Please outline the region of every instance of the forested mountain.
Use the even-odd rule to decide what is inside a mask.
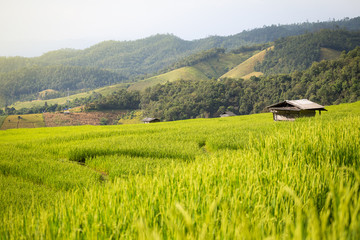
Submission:
[[[315,23],[308,23],[285,25],[274,25],[242,32],[238,34],[226,37],[214,36],[198,40],[186,41],[172,35],[157,35],[134,41],[105,41],[83,50],[79,50],[65,49],[49,52],[39,57],[33,58],[22,58],[18,57],[0,58],[0,72],[9,71],[33,65],[38,65],[42,66],[51,65],[62,65],[96,67],[102,68],[118,72],[129,78],[133,78],[139,75],[151,74],[168,67],[186,56],[205,50],[215,48],[224,48],[228,50],[236,49],[242,46],[271,42],[282,37],[292,36],[317,31],[321,29],[331,29],[342,28],[350,30],[360,30],[360,17],[357,18]]]
[[[258,70],[267,74],[284,72],[288,73],[294,70],[305,69],[310,66],[313,61],[319,60],[319,49],[324,46],[338,50],[349,50],[359,44],[359,32],[349,32],[341,29],[360,30],[360,17],[357,18],[318,23],[308,23],[288,25],[270,26],[243,32],[232,36],[224,37],[215,36],[193,41],[186,41],[172,35],[157,35],[135,41],[106,41],[83,50],[64,49],[50,52],[35,58],[11,57],[0,57],[0,105],[9,104],[16,100],[28,100],[35,99],[37,93],[47,89],[54,89],[64,95],[64,90],[76,91],[81,89],[86,90],[126,81],[137,81],[147,76],[151,76],[181,67],[192,67],[183,69],[194,71],[189,76],[194,76],[194,72],[198,75],[209,79],[218,78],[256,52],[270,45],[263,44],[275,40],[275,50],[269,52],[262,63],[257,66]],[[301,34],[316,31],[321,28],[333,29],[288,38],[284,36]],[[171,75],[173,80],[177,76]],[[160,81],[166,81],[165,77]]]
[[[38,92],[48,89],[51,89],[64,92],[68,90],[75,91],[81,89],[88,90],[101,87],[101,86],[114,84],[123,81],[124,77],[116,73],[96,68],[71,66],[63,66],[59,65],[57,66],[52,66],[42,67],[36,66],[25,68],[10,72],[0,73],[0,82],[1,86],[0,91],[0,103],[4,104],[8,104],[20,99],[33,99],[37,97]]]
[[[161,34],[134,41],[126,41],[122,42],[116,41],[106,41],[95,45],[84,50],[69,52],[69,50],[65,50],[69,55],[64,53],[62,50],[48,53],[35,59],[39,64],[59,64],[77,66],[87,66],[108,69],[119,73],[129,78],[133,78],[137,76],[156,72],[169,64],[177,61],[181,57],[185,56],[201,49],[195,49],[191,43],[172,35],[159,35]],[[58,54],[62,54],[59,58]]]
[[[327,48],[338,51],[348,51],[353,49],[357,46],[360,46],[360,31],[352,32],[344,30],[330,30],[324,29],[314,33],[310,33],[298,36],[293,36],[285,38],[281,38],[275,41],[273,50],[267,52],[264,60],[255,67],[256,71],[266,74],[283,73],[290,73],[296,70],[304,70],[311,66],[312,63],[321,60],[321,52],[322,48]]]
[[[263,26],[265,27],[242,32],[238,34],[228,37],[222,41],[221,47],[229,49],[236,48],[242,42],[262,43],[271,42],[280,38],[284,38],[284,37],[300,35],[311,32],[316,32],[322,29],[329,29],[333,30],[338,29],[346,29],[350,31],[358,31],[360,27],[360,17],[352,18],[353,19],[346,18],[342,20],[336,21],[335,20],[331,21],[323,22],[311,23],[307,22],[299,24],[279,25]]]
[[[0,57],[0,73],[14,71],[22,68],[34,66],[35,64],[35,63],[32,58],[16,57]]]
[[[144,90],[148,87],[158,84],[162,84],[179,80],[204,80],[217,79],[239,64],[245,61],[256,53],[260,49],[264,48],[268,45],[264,44],[250,47],[243,47],[234,51],[226,52],[224,48],[215,48],[191,55],[181,60],[175,64],[163,70],[164,73],[142,80],[132,83],[128,90]]]
[[[256,76],[283,73],[290,73],[294,71],[299,71],[307,69],[314,62],[324,59],[333,59],[339,57],[342,51],[348,51],[360,45],[360,32],[353,32],[339,29],[335,30],[328,30],[324,29],[317,32],[283,38],[275,41],[275,48],[271,43],[261,44],[238,48],[231,51],[227,51],[223,48],[215,48],[188,56],[168,68],[164,69],[165,74],[158,75],[135,83],[129,88],[132,90],[143,90],[147,87],[161,83],[172,82],[179,79],[186,80],[199,80],[225,78],[243,78],[247,79],[252,76]]]

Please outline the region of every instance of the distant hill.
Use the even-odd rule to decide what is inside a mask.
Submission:
[[[242,47],[227,52],[222,48],[216,48],[199,52],[184,58],[163,71],[164,73],[142,80],[120,84],[112,86],[103,87],[95,92],[107,95],[115,91],[128,87],[128,90],[143,90],[154,85],[179,80],[195,80],[199,81],[203,80],[231,78],[239,78],[248,79],[252,76],[258,77],[264,74],[256,68],[263,67],[265,74],[271,74],[275,69],[280,73],[287,73],[285,69],[290,69],[299,71],[307,69],[303,62],[313,63],[314,59],[318,61],[323,60],[335,59],[341,55],[341,49],[347,50],[354,46],[359,45],[359,33],[340,30],[323,30],[316,33],[312,33],[284,38],[275,42],[276,48],[270,44],[255,45],[246,47]],[[75,73],[81,69],[88,69],[85,67],[70,67],[55,68],[50,66],[48,67],[40,67],[39,70],[43,69],[47,69],[48,76],[61,81],[63,73],[59,69],[74,68],[72,72]],[[32,102],[17,103],[13,106],[18,109],[22,107],[43,106],[45,101],[30,101]],[[65,104],[68,98],[63,98],[46,100],[48,104]],[[276,59],[271,62],[276,62],[284,68],[278,67],[273,69],[263,64],[270,59]],[[65,89],[60,81],[53,81],[58,85],[51,85],[52,81],[46,80],[48,82],[47,87]],[[101,80],[98,84],[107,84],[102,81],[107,79],[105,73],[109,74],[112,72],[104,71],[97,77]],[[81,93],[70,97],[69,99],[84,98],[91,96],[89,92],[85,94]],[[25,74],[19,70],[20,75],[17,79],[31,79],[32,74]],[[73,83],[80,80],[76,73],[75,75],[67,76],[73,79]],[[15,89],[19,91],[24,88],[13,88],[11,83],[8,90]],[[26,90],[33,90],[34,85],[25,87]],[[78,82],[73,88],[77,89],[77,86],[83,86]],[[52,74],[61,72],[60,77]],[[48,71],[51,69],[57,69],[57,71]],[[91,82],[86,86],[93,86]],[[36,73],[35,76],[43,76]],[[337,50],[329,48],[328,47],[336,48]],[[283,63],[283,59],[288,59],[284,62]],[[120,75],[118,80],[121,81]],[[24,86],[28,83],[25,81]]]
[[[185,57],[198,52],[214,48],[224,48],[228,50],[235,49],[243,46],[261,43],[271,42],[284,37],[299,35],[309,32],[313,32],[323,29],[345,29],[353,31],[360,30],[360,17],[356,18],[314,23],[307,23],[284,25],[273,25],[242,32],[234,35],[225,37],[217,36],[213,36],[202,39],[190,41],[183,40],[173,35],[156,35],[146,38],[134,41],[105,41],[83,50],[63,49],[49,52],[39,57],[31,58],[12,57],[8,58],[4,57],[0,58],[0,72],[11,71],[18,69],[35,65],[41,66],[54,65],[60,65],[81,66],[101,68],[117,72],[129,78],[133,78],[141,75],[152,74],[173,64]]]
[[[149,87],[159,84],[163,84],[167,82],[172,82],[178,80],[205,80],[216,79],[246,60],[259,50],[256,50],[262,46],[260,46],[244,51],[237,51],[237,53],[231,52],[226,53],[224,48],[216,48],[204,51],[190,56],[183,59],[169,68],[169,71],[162,74],[139,81],[132,84],[129,88],[129,90],[144,90]]]
[[[214,47],[222,47],[228,49],[232,49],[236,48],[240,45],[248,45],[248,43],[261,43],[272,42],[278,39],[287,37],[292,36],[302,35],[308,33],[317,32],[320,30],[325,29],[334,30],[345,29],[349,31],[360,31],[360,17],[356,17],[351,19],[347,18],[338,21],[332,20],[334,21],[317,22],[313,23],[309,22],[300,23],[284,25],[277,25],[265,26],[261,28],[253,29],[248,31],[244,31],[235,35],[226,37],[213,37],[212,41],[220,42],[220,44]]]
[[[360,31],[353,32],[340,29],[341,30],[332,30],[324,29],[314,33],[309,33],[298,36],[293,36],[285,38],[281,38],[275,41],[273,50],[269,51],[262,62],[255,66],[255,71],[267,74],[289,73],[296,71],[304,70],[310,67],[313,62],[317,62],[324,59],[331,59],[340,55],[339,52],[344,51],[349,51],[360,45]]]
[[[239,78],[248,79],[252,76],[260,76],[264,74],[285,73],[304,70],[311,66],[313,62],[335,59],[340,56],[342,50],[348,51],[360,45],[360,32],[352,32],[344,30],[322,30],[314,33],[309,33],[298,36],[292,36],[276,40],[274,46],[268,47],[271,44],[256,45],[246,48],[244,47],[228,52],[223,48],[216,48],[197,53],[184,58],[175,64],[169,67],[167,72],[132,84],[129,90],[143,90],[148,87],[161,83],[172,82],[176,80],[198,80],[232,78]]]

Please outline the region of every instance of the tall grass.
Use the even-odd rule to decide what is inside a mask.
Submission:
[[[16,182],[15,177],[22,180],[24,185],[29,185],[33,178],[26,178],[32,165],[26,165],[20,160],[21,156],[31,162],[42,155],[46,156],[40,164],[46,164],[46,159],[63,167],[62,163],[81,168],[78,176],[86,175],[84,171],[95,169],[109,174],[109,180],[105,182],[96,179],[88,185],[84,179],[81,185],[58,190],[50,177],[44,179],[41,184],[48,187],[56,196],[51,204],[44,205],[39,201],[48,202],[41,195],[37,196],[25,210],[18,210],[14,204],[6,209],[0,217],[0,235],[6,239],[35,238],[81,239],[85,238],[144,239],[265,239],[358,239],[360,235],[360,175],[359,170],[360,148],[360,103],[331,107],[329,113],[310,119],[301,119],[291,123],[273,123],[270,114],[264,114],[223,119],[183,121],[150,125],[110,127],[88,127],[27,130],[27,134],[33,133],[34,139],[22,139],[16,135],[24,132],[14,130],[12,135],[4,133],[0,138],[1,145],[18,150],[1,153],[4,159],[15,159],[22,170],[15,173],[15,165],[8,167],[10,172],[1,178]],[[69,162],[77,151],[84,154],[81,159],[87,167]],[[3,136],[11,138],[13,143],[1,142]],[[48,131],[53,134],[47,137],[42,131]],[[137,152],[136,156],[125,151]],[[93,172],[94,176],[100,176],[99,172]]]

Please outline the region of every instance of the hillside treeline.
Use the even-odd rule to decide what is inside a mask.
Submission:
[[[125,89],[123,89],[118,91],[104,97],[101,95],[95,99],[96,100],[90,102],[86,105],[85,110],[115,110],[113,109],[120,110],[134,110],[139,108],[140,104],[140,92],[138,91],[128,91]]]
[[[289,36],[293,36],[300,35],[311,32],[316,32],[322,29],[346,29],[350,31],[359,31],[360,17],[356,17],[351,19],[347,18],[337,21],[333,20],[321,22],[307,22],[294,24],[282,25],[273,25],[242,32],[238,34],[231,36],[223,42],[221,46],[229,49],[233,48],[237,48],[233,43],[238,43],[242,41],[246,42],[250,41],[254,43],[261,43],[272,42],[280,38],[284,38]]]
[[[307,70],[290,74],[283,74],[259,77],[253,77],[249,80],[237,79],[232,79],[200,81],[177,81],[155,86],[147,89],[143,92],[128,92],[124,90],[105,97],[101,97],[87,106],[91,109],[130,109],[141,108],[146,116],[156,117],[168,121],[201,117],[216,117],[225,110],[229,110],[239,114],[261,113],[267,105],[289,99],[300,99],[305,98],[324,105],[328,105],[359,101],[360,97],[360,46],[346,54],[344,52],[339,59],[323,61],[314,64]]]
[[[321,60],[321,48],[327,48],[338,51],[348,51],[353,49],[357,46],[360,46],[360,32],[352,32],[344,30],[329,30],[325,29],[318,32],[284,38],[281,38],[275,41],[273,50],[268,51],[262,63],[258,64],[255,68],[256,71],[262,72],[267,75],[271,74],[286,73],[290,73],[296,70],[300,71],[309,68],[313,62]]]
[[[107,85],[112,85],[124,81],[124,77],[116,73],[96,68],[69,66],[54,66],[42,67],[34,66],[32,67],[26,68],[4,73],[0,73],[0,100],[4,104],[10,104],[17,100],[31,100],[36,99],[38,92],[47,89],[52,89],[58,91],[67,91],[67,89],[72,91],[98,88]]]

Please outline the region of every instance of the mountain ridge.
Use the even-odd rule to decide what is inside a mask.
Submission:
[[[82,50],[70,49],[61,49],[48,52],[38,57],[29,58],[19,57],[5,57],[6,60],[10,60],[22,58],[23,62],[19,64],[18,68],[28,66],[23,61],[30,61],[34,65],[53,65],[60,64],[80,66],[97,67],[118,72],[131,78],[141,75],[151,74],[160,70],[174,63],[182,58],[197,52],[213,48],[224,48],[228,50],[235,49],[243,46],[261,43],[271,42],[277,39],[289,36],[301,35],[307,32],[313,32],[323,29],[335,29],[344,28],[351,31],[360,30],[360,17],[350,19],[346,18],[342,20],[313,23],[307,23],[265,26],[261,28],[257,28],[250,30],[245,30],[237,34],[226,36],[212,36],[205,38],[193,40],[184,40],[172,34],[158,34],[145,38],[129,41],[121,41],[109,40],[98,43]],[[2,63],[5,58],[0,56],[0,72],[3,71]],[[132,69],[130,64],[136,66]]]

